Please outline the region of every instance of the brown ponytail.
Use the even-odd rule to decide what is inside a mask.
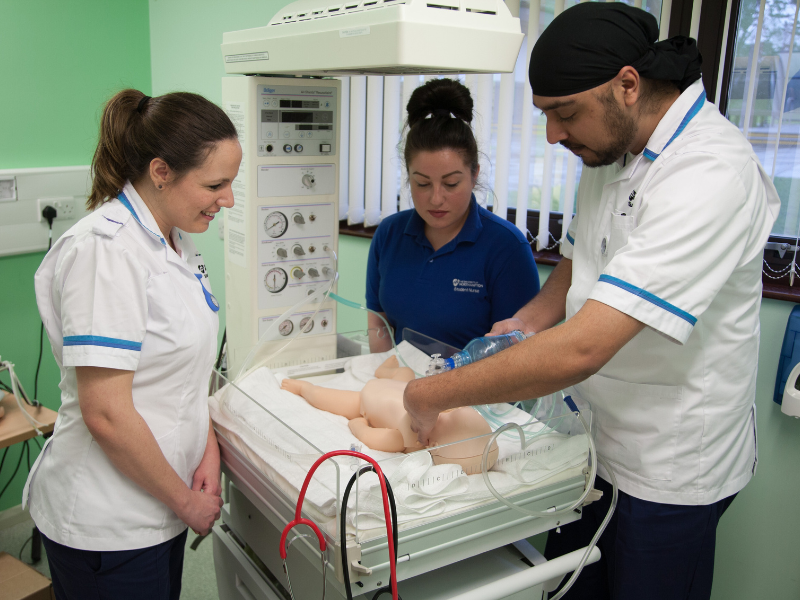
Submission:
[[[226,114],[216,105],[196,93],[176,92],[150,99],[138,90],[127,89],[118,93],[107,102],[101,118],[99,140],[92,162],[93,185],[87,203],[87,209],[93,210],[105,202],[116,197],[127,180],[136,181],[146,173],[152,160],[157,157],[163,159],[179,177],[189,171],[200,166],[216,143],[228,139],[237,139],[237,130]]]

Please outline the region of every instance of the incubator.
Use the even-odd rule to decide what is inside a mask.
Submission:
[[[460,465],[433,460],[446,448],[428,448],[407,453],[373,451],[353,436],[346,418],[312,407],[305,399],[280,388],[283,378],[300,378],[332,389],[359,391],[392,354],[421,377],[432,357],[405,340],[390,352],[369,354],[369,332],[332,334],[312,347],[335,348],[335,356],[307,364],[276,366],[274,336],[268,328],[235,377],[218,377],[223,385],[210,400],[210,410],[220,444],[223,467],[229,486],[222,524],[214,528],[214,548],[220,597],[288,598],[290,586],[295,598],[320,598],[325,580],[327,598],[353,598],[368,599],[388,585],[392,569],[381,487],[375,473],[362,470],[366,463],[348,455],[322,461],[308,484],[301,510],[296,506],[309,469],[327,452],[360,447],[363,454],[377,464],[392,488],[396,505],[397,549],[396,575],[402,598],[446,599],[535,570],[529,565],[544,560],[523,539],[580,519],[580,507],[590,493],[596,462],[590,460],[591,440],[576,414],[557,396],[536,400],[528,411],[506,404],[477,407],[491,427],[483,448],[499,448],[493,467],[469,476]],[[326,547],[322,552],[316,536],[304,527],[294,529],[282,547],[281,534],[296,512],[317,525]],[[591,555],[581,552],[563,561],[561,574],[548,576],[550,590],[585,557],[596,561],[597,551]],[[521,591],[482,598],[536,598],[546,581],[530,581]],[[277,352],[298,352],[308,335],[301,330],[287,337]],[[317,316],[331,296],[287,311],[306,310]],[[354,478],[348,502],[342,501],[350,478]],[[289,581],[278,552],[284,547]],[[407,336],[419,343],[419,334]]]

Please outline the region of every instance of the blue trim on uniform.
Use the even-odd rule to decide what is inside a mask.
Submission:
[[[114,348],[136,351],[141,351],[142,344],[135,342],[122,339],[97,336],[87,335],[81,336],[67,336],[63,338],[63,346],[83,346],[87,345]]]
[[[648,149],[644,149],[644,157],[652,161],[654,161],[657,157],[658,159],[659,154],[657,154]]]
[[[706,93],[704,89],[701,94],[692,106],[688,113],[685,115],[678,128],[664,147],[665,148],[669,146],[685,128],[691,120],[700,110],[704,104],[706,99]]]
[[[118,198],[122,204],[126,207],[138,223],[147,231],[158,238],[162,244],[162,245],[167,246],[166,242],[163,237],[149,229],[142,223],[130,202],[127,198],[123,192],[119,192]]]
[[[566,238],[569,243],[574,246],[575,242],[574,238],[567,232],[566,234]]]
[[[692,119],[698,113],[705,103],[706,97],[706,93],[704,89],[700,95],[686,114],[672,136],[664,146],[661,151],[661,153],[678,137]],[[650,160],[653,161],[659,157],[660,153],[656,153],[646,148],[644,151],[644,156]]]
[[[220,308],[219,302],[217,300],[206,288],[202,283],[203,275],[196,273],[194,275],[198,280],[200,284],[204,294],[206,301],[208,305],[214,312],[218,312]]]
[[[697,319],[689,313],[680,309],[655,295],[615,277],[604,274],[600,276],[599,281],[613,285],[640,297],[669,312],[683,319],[688,322],[693,326],[697,323]]]

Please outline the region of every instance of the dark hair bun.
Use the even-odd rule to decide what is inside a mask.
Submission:
[[[468,88],[456,80],[445,78],[430,80],[415,90],[412,94],[407,106],[408,120],[408,126],[412,127],[417,123],[430,115],[437,116],[447,116],[452,115],[467,123],[471,123],[473,116],[473,101]]]

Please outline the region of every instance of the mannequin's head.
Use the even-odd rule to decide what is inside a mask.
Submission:
[[[435,426],[430,435],[430,447],[451,444],[441,448],[436,448],[430,451],[434,464],[459,464],[467,475],[481,473],[481,460],[488,438],[470,439],[479,436],[485,436],[492,433],[492,429],[483,417],[474,409],[470,407],[463,407],[441,413]],[[487,465],[489,469],[495,464],[499,450],[495,442],[489,453]],[[461,440],[467,440],[457,444]]]

